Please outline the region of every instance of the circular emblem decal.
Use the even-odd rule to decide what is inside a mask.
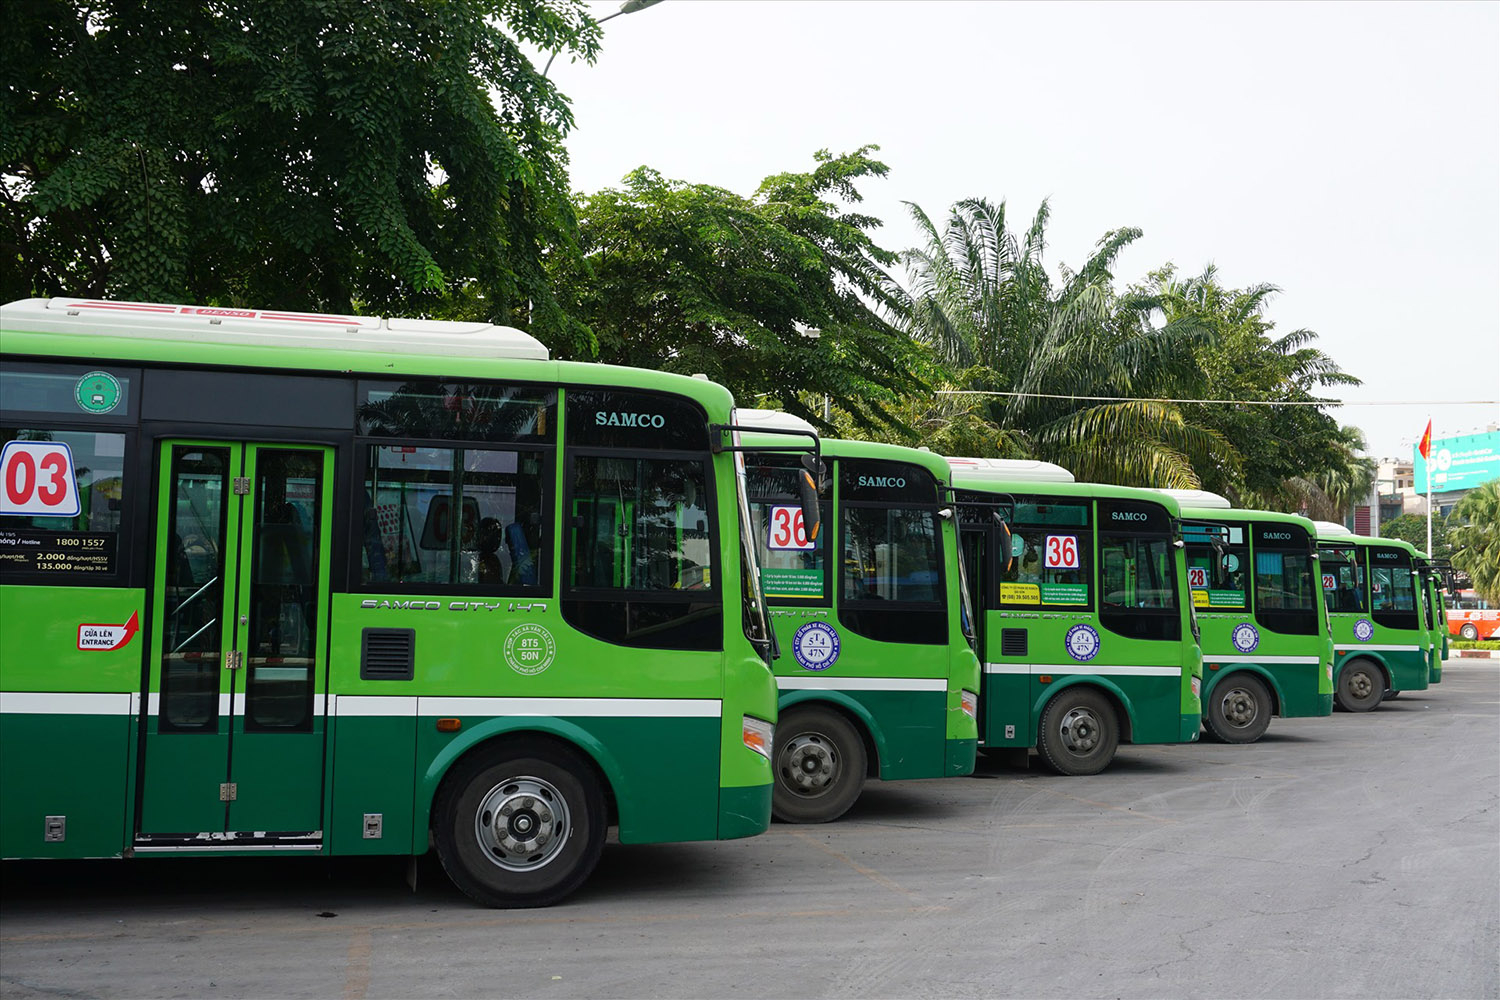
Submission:
[[[1259,637],[1258,630],[1250,623],[1241,623],[1234,628],[1231,635],[1233,644],[1240,652],[1249,653],[1253,651],[1258,647]]]
[[[101,414],[110,412],[119,404],[122,394],[120,384],[111,374],[101,371],[92,371],[81,377],[75,386],[75,401],[80,408],[90,413]]]
[[[792,645],[795,659],[804,669],[812,671],[821,671],[829,668],[838,658],[841,643],[837,633],[832,627],[822,622],[813,622],[801,626],[795,633]]]
[[[546,628],[536,624],[523,624],[513,629],[506,638],[503,645],[503,655],[512,669],[523,675],[536,675],[547,669],[553,661],[556,649],[554,639]]]
[[[1094,628],[1086,624],[1078,624],[1069,629],[1065,637],[1065,644],[1068,654],[1074,659],[1081,662],[1093,659],[1100,650],[1100,636]]]
[[[1354,623],[1353,632],[1355,638],[1362,642],[1368,641],[1372,638],[1374,631],[1373,623],[1366,619],[1359,619]]]

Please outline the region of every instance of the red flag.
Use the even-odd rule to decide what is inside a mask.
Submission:
[[[1419,445],[1418,451],[1425,461],[1430,458],[1432,435],[1432,422],[1430,418]]]

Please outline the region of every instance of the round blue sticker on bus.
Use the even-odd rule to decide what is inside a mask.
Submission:
[[[1082,662],[1092,660],[1100,650],[1100,640],[1098,632],[1088,624],[1078,624],[1069,629],[1065,637],[1065,646],[1069,655],[1075,660]]]
[[[1250,653],[1258,647],[1259,637],[1258,630],[1250,623],[1241,623],[1234,628],[1231,635],[1232,642],[1236,649],[1243,653]]]
[[[792,644],[794,657],[802,668],[812,671],[821,671],[829,668],[838,658],[841,643],[836,630],[822,622],[811,622],[800,627],[794,635]]]
[[[1363,618],[1356,621],[1353,626],[1353,633],[1356,639],[1362,642],[1367,642],[1373,637],[1374,631],[1373,624],[1368,620]]]

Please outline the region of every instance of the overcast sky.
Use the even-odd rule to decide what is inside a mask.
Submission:
[[[877,144],[890,176],[863,184],[867,209],[886,223],[876,242],[900,250],[917,241],[901,202],[914,201],[936,218],[965,196],[1007,201],[1014,220],[1028,221],[1042,198],[1051,198],[1049,264],[1078,264],[1107,229],[1136,225],[1146,233],[1121,259],[1116,278],[1130,283],[1168,260],[1190,274],[1212,261],[1235,287],[1267,281],[1283,289],[1268,313],[1281,331],[1310,327],[1324,349],[1366,384],[1342,396],[1355,400],[1500,399],[1500,4],[1049,4],[756,0],[666,0],[654,7],[609,21],[597,65],[556,61],[550,75],[573,101],[578,126],[568,142],[574,188],[594,192],[644,164],[673,179],[715,184],[748,196],[767,174],[811,168],[813,152]],[[1338,417],[1365,430],[1374,455],[1407,455],[1431,412],[1437,436],[1466,433],[1500,418],[1495,405],[1350,405]],[[619,6],[606,2],[593,7],[600,18]]]

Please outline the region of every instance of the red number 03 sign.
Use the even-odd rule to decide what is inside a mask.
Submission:
[[[0,514],[72,517],[80,514],[80,503],[71,451],[67,445],[59,442],[31,441],[9,441],[0,452]]]
[[[767,547],[771,550],[811,550],[815,548],[815,544],[807,539],[802,511],[799,506],[771,506],[769,510],[767,529],[768,536]]]
[[[1047,536],[1045,542],[1044,568],[1079,569],[1080,563],[1077,536]]]

